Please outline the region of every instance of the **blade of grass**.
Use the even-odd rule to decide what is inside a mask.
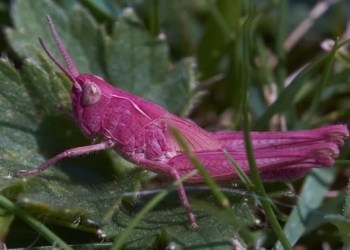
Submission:
[[[21,219],[29,225],[35,230],[39,233],[47,240],[51,243],[57,245],[63,249],[69,250],[73,249],[68,245],[60,238],[56,235],[43,224],[27,213],[21,209],[8,199],[2,195],[0,195],[0,206],[4,207],[4,208],[13,213],[19,218]]]
[[[241,61],[246,59],[243,59],[244,55],[242,52],[242,47],[245,46],[250,50],[253,51],[255,50],[255,41],[254,36],[255,32],[260,20],[261,20],[261,16],[259,12],[257,12],[257,4],[252,1],[242,1],[242,6],[244,17],[237,21],[236,35],[236,39],[232,45],[232,48],[228,48],[230,52],[229,56],[230,60],[229,72],[227,76],[227,80],[226,84],[227,94],[226,99],[231,102],[231,106],[234,113],[232,117],[232,124],[230,129],[235,130],[239,129],[242,110],[242,98],[241,94],[243,86],[242,75],[245,73],[242,69]],[[249,59],[253,61],[253,57]]]
[[[260,202],[273,229],[278,238],[285,249],[292,249],[292,248],[287,238],[283,232],[281,227],[278,222],[275,216],[268,197],[263,186],[259,173],[255,160],[251,143],[249,128],[249,123],[247,103],[247,97],[244,97],[245,103],[245,107],[243,107],[244,127],[244,132],[245,144],[250,168],[250,172],[255,186],[253,189],[259,196],[264,198]]]
[[[218,72],[218,67],[223,58],[227,53],[227,44],[231,44],[232,40],[235,36],[235,28],[239,21],[240,15],[240,9],[241,1],[221,0],[220,1],[206,0],[207,8],[210,12],[206,21],[203,34],[197,48],[198,70],[201,80],[205,80],[217,74]],[[215,36],[215,40],[211,38]]]
[[[335,160],[335,164],[338,165],[350,165],[350,160]]]
[[[90,243],[86,244],[72,245],[72,248],[75,249],[90,249],[88,250],[97,249],[101,249],[106,250],[104,249],[109,249],[109,247],[113,244],[111,243]],[[30,247],[30,250],[61,250],[58,248],[54,248],[51,246],[40,246],[38,247]]]
[[[306,128],[307,124],[311,121],[313,116],[317,113],[317,109],[318,109],[321,102],[321,97],[322,93],[326,87],[329,77],[338,46],[339,40],[337,39],[334,46],[329,55],[327,59],[325,68],[323,71],[322,77],[319,86],[317,86],[315,95],[312,102],[311,106],[307,112],[305,114],[302,120],[298,125],[297,123],[296,129],[299,129]]]
[[[264,198],[260,200],[262,206],[271,225],[274,231],[284,248],[285,249],[292,249],[292,248],[289,242],[277,220],[275,216],[268,197],[263,186],[259,173],[255,160],[253,152],[253,148],[251,142],[249,127],[248,109],[247,104],[247,93],[244,98],[245,104],[243,108],[244,126],[244,133],[245,143],[250,169],[251,176],[255,185],[253,189],[259,196]]]
[[[321,102],[321,97],[323,92],[327,85],[331,71],[333,63],[338,51],[341,47],[349,42],[349,39],[339,44],[339,39],[337,39],[331,51],[330,52],[325,68],[323,72],[320,84],[316,89],[316,92],[310,108],[306,113],[302,120],[302,122],[296,127],[297,129],[306,128],[310,128],[310,126],[306,126],[308,121],[312,120],[312,117],[316,114]]]
[[[265,111],[263,115],[258,118],[254,125],[253,130],[258,131],[266,130],[268,126],[268,123],[274,114],[281,112],[285,110],[293,105],[293,101],[298,92],[302,86],[304,82],[309,76],[311,74],[320,68],[322,64],[326,61],[330,53],[327,53],[316,60],[303,69],[294,79],[280,94],[277,100]],[[348,39],[338,44],[335,49],[338,49],[347,44],[350,40]]]
[[[261,58],[260,64],[261,62],[261,68],[264,74],[264,77],[262,81],[269,84],[276,82],[276,80],[273,74],[273,72],[272,67],[270,63],[264,63],[269,61],[268,49],[261,35],[257,35],[256,38],[256,42],[255,40],[256,46],[255,44],[260,60]]]
[[[230,206],[229,202],[227,198],[221,191],[219,187],[215,182],[196,156],[190,150],[187,144],[183,138],[178,130],[174,128],[171,128],[171,131],[175,138],[183,149],[186,154],[191,162],[196,168],[200,174],[203,178],[205,182],[223,207],[228,207]]]
[[[226,150],[223,150],[224,153],[229,161],[230,161],[231,165],[234,169],[237,172],[238,176],[241,180],[246,186],[249,189],[251,189],[254,185],[249,178],[244,172],[237,164],[234,160],[229,154]]]
[[[278,99],[265,111],[263,115],[258,118],[253,128],[254,131],[260,131],[268,129],[268,123],[271,118],[277,113],[281,112],[293,105],[293,101],[295,97],[305,81],[310,75],[312,73],[319,69],[326,59],[328,55],[325,55],[320,58],[309,65],[283,90],[278,97]]]
[[[335,56],[339,63],[345,67],[348,68],[350,68],[350,55],[347,51],[339,50],[336,55],[337,56]]]
[[[159,15],[158,11],[159,7],[159,1],[157,0],[152,0],[151,8],[150,12],[150,16],[149,20],[150,24],[150,31],[152,35],[156,37],[159,33],[160,32]]]
[[[227,41],[228,42],[233,40],[234,39],[234,35],[231,29],[226,23],[225,19],[222,16],[217,6],[213,0],[206,0],[206,3],[211,14],[214,19],[218,25],[224,36]]]
[[[251,180],[237,164],[234,160],[225,149],[223,151],[227,158],[230,162],[235,171],[237,172],[239,177],[243,183],[244,183],[248,190],[254,192],[254,185],[251,181]],[[281,212],[273,202],[271,202],[271,205],[278,218],[282,218],[282,219],[286,218],[286,215]],[[253,196],[258,204],[261,206],[260,198],[257,194],[253,195]]]
[[[278,23],[277,21],[276,43],[276,54],[278,61],[278,63],[276,67],[276,78],[277,82],[276,82],[278,93],[280,93],[284,88],[285,79],[287,74],[286,69],[286,56],[284,44],[286,38],[287,24],[287,11],[288,1],[286,0],[279,0],[277,6],[277,17]]]
[[[242,91],[242,108],[245,146],[247,154],[250,170],[250,174],[252,178],[254,185],[252,189],[258,196],[263,198],[260,201],[262,206],[271,225],[274,231],[278,238],[281,242],[285,249],[292,249],[290,244],[287,238],[284,234],[281,227],[278,222],[275,216],[272,208],[269,202],[271,202],[266,193],[260,177],[259,170],[258,170],[254,156],[249,129],[249,115],[248,96],[249,92],[248,87],[248,77],[250,76],[249,53],[247,46],[243,46],[243,51],[242,72],[245,72],[242,75],[243,86]],[[247,34],[244,39],[248,39],[251,37]]]
[[[344,110],[339,110],[335,111],[334,111],[327,114],[318,118],[317,120],[313,121],[312,122],[309,127],[312,128],[320,127],[321,126],[328,123],[333,123],[337,121],[339,121],[345,118],[350,113]]]

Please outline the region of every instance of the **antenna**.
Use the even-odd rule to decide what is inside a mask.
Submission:
[[[64,73],[71,81],[73,83],[73,87],[79,90],[81,90],[81,86],[77,83],[76,79],[79,75],[79,74],[73,62],[68,53],[64,47],[57,33],[51,18],[49,17],[51,16],[47,16],[47,17],[51,32],[53,36],[55,41],[69,68],[69,71],[59,62],[45,44],[41,38],[39,38],[39,41],[41,45],[47,54],[50,58]]]
[[[79,74],[71,58],[65,48],[61,40],[58,35],[51,18],[48,14],[47,16],[48,24],[49,24],[51,32],[58,47],[71,73],[75,78],[78,77]]]
[[[39,41],[41,45],[47,54],[54,63],[61,69],[70,80],[74,83],[76,82],[74,76],[56,59],[52,53],[47,47],[41,38],[39,38]]]

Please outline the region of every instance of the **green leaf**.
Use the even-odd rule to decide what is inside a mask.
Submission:
[[[13,213],[12,213],[5,209],[1,208],[0,209],[0,238],[2,238],[4,239],[8,233],[10,227],[13,221],[14,217]]]
[[[59,54],[58,49],[53,40],[46,19],[46,15],[50,15],[54,22],[58,33],[79,71],[80,72],[90,72],[99,75],[104,78],[105,74],[103,70],[103,63],[101,53],[101,46],[103,49],[103,34],[102,30],[98,28],[97,24],[87,12],[81,6],[76,5],[72,13],[68,16],[65,10],[62,9],[51,1],[44,0],[32,4],[27,1],[20,0],[14,4],[12,16],[14,17],[15,30],[11,29],[6,30],[7,37],[15,51],[22,56],[37,58],[33,50],[43,51],[39,44],[38,37],[42,37],[44,41],[60,61],[63,62],[63,57]]]
[[[89,6],[90,6],[109,18],[118,18],[121,14],[122,10],[118,4],[117,5],[116,1],[106,0],[86,0],[83,2]]]
[[[215,198],[208,192],[197,194],[197,198],[202,198],[199,200],[191,198],[190,203],[196,216],[197,222],[199,227],[196,231],[189,228],[189,221],[184,219],[187,215],[177,197],[177,191],[169,195],[149,213],[145,216],[141,222],[132,232],[128,237],[126,244],[129,247],[144,247],[150,244],[162,232],[168,241],[177,243],[184,247],[188,247],[203,246],[203,244],[209,244],[215,246],[229,246],[229,238],[237,234],[237,228],[228,222],[232,219],[229,217],[230,213],[226,213],[215,200]],[[101,229],[107,235],[115,235],[124,231],[131,221],[148,201],[150,197],[144,197],[144,200],[137,202],[134,206],[127,208],[121,206],[116,212],[113,217],[113,222]],[[249,208],[252,200],[243,201],[245,197],[229,194],[227,198],[233,203],[232,208],[240,217],[243,223],[247,225],[256,225],[257,221]],[[191,191],[186,193],[191,196]]]
[[[58,220],[65,220],[67,216],[58,210],[71,209],[69,204],[73,204],[81,210],[78,214],[83,214],[92,209],[93,200],[88,202],[80,197],[100,197],[103,190],[110,193],[111,188],[101,190],[86,187],[110,182],[114,174],[112,160],[106,152],[76,160],[60,161],[61,169],[50,168],[39,176],[21,178],[12,176],[17,170],[35,168],[45,161],[45,155],[52,156],[73,145],[88,145],[87,141],[73,123],[69,123],[62,115],[58,116],[54,108],[55,104],[61,102],[60,97],[69,96],[61,78],[48,74],[28,59],[23,67],[21,73],[17,72],[8,61],[0,59],[0,78],[3,85],[0,91],[1,98],[0,107],[1,113],[0,120],[1,124],[0,129],[0,152],[2,156],[0,160],[1,192],[10,197],[14,197],[29,210],[35,211],[38,215],[43,213],[50,214]],[[127,190],[134,190],[142,178],[129,174],[129,180],[126,176],[113,187],[113,191],[118,194],[122,194]],[[104,210],[97,206],[87,217],[101,220]],[[96,171],[100,166],[106,166],[100,171]],[[100,205],[108,207],[108,202]],[[103,213],[99,216],[93,213]]]
[[[7,29],[6,34],[15,51],[22,56],[35,58],[43,64],[43,60],[38,51],[43,51],[37,39],[41,36],[55,56],[62,62],[64,62],[51,36],[46,19],[46,15],[50,15],[61,39],[71,56],[79,72],[84,73],[91,73],[101,77],[114,86],[133,93],[158,104],[172,112],[179,114],[189,105],[192,90],[195,84],[192,59],[185,60],[173,65],[168,59],[168,47],[165,40],[152,37],[145,28],[143,24],[135,14],[131,8],[126,8],[116,24],[110,38],[106,35],[104,31],[81,5],[75,5],[74,9],[68,14],[58,6],[47,0],[36,2],[34,6],[26,1],[19,0],[15,6],[13,16],[16,17],[14,21],[16,29]]]
[[[197,54],[198,58],[199,71],[202,79],[206,79],[216,74],[218,69],[218,66],[224,56],[227,52],[227,47],[228,43],[233,37],[239,26],[239,22],[241,7],[241,1],[224,0],[215,2],[211,0],[207,0],[208,9],[211,11],[211,15],[207,18],[205,27],[202,38],[198,46],[198,50]],[[215,37],[215,39],[211,38]]]
[[[338,229],[342,239],[343,243],[350,243],[350,220],[340,215],[329,215],[325,217],[327,219],[335,225]]]
[[[143,25],[131,9],[126,9],[124,18],[121,18],[115,27],[110,39],[106,40],[106,67],[112,84],[158,104],[172,112],[179,113],[185,108],[190,97],[191,86],[194,82],[192,70],[193,61],[189,59],[174,65],[169,62],[168,53],[168,49],[165,40],[154,38],[146,31]]]
[[[347,189],[346,198],[346,200],[344,208],[343,214],[345,217],[349,217],[350,213],[350,181],[349,181]]]
[[[348,185],[347,192],[345,199],[346,199],[345,205],[343,209],[343,215],[332,214],[325,216],[325,220],[329,221],[335,225],[338,229],[341,237],[344,244],[350,243],[350,220],[348,219],[349,215],[349,206],[350,208],[349,201],[349,187]]]
[[[308,220],[310,220],[310,216],[314,210],[318,208],[322,202],[325,194],[328,190],[330,186],[333,182],[335,178],[336,170],[335,168],[327,168],[323,169],[314,169],[307,177],[300,193],[299,202],[293,209],[291,213],[287,222],[284,227],[284,231],[293,246],[305,231],[308,224]],[[280,242],[277,242],[276,249],[283,249],[283,248]]]
[[[73,248],[71,248],[63,241],[57,236],[53,233],[44,225],[31,216],[26,213],[26,212],[19,208],[13,203],[5,197],[1,195],[0,196],[0,202],[1,206],[7,210],[7,212],[13,213],[24,221],[34,229],[38,232],[41,233],[44,238],[53,244],[57,244],[60,248],[67,250],[71,250]]]
[[[305,230],[305,235],[320,227],[320,226],[325,224],[329,222],[326,218],[325,220],[326,215],[332,214],[339,213],[341,212],[344,204],[344,196],[340,195],[322,204],[315,212],[315,213],[311,214],[310,218]]]

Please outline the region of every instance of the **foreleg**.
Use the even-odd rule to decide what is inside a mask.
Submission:
[[[67,116],[65,117],[73,121],[75,121],[76,120],[74,116],[72,115],[74,114],[69,113],[63,106],[59,105],[58,104],[55,108],[61,112],[64,116]]]
[[[37,168],[32,170],[28,170],[24,169],[22,170],[18,170],[15,175],[22,174],[31,174],[31,175],[39,173],[43,171],[60,160],[64,158],[77,156],[85,154],[102,150],[113,147],[116,144],[112,141],[108,140],[97,144],[81,147],[70,149],[67,150],[63,152],[48,160],[42,164]]]

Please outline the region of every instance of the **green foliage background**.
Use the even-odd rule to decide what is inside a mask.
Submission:
[[[198,221],[199,230],[190,230],[186,214],[178,199],[176,188],[167,188],[172,182],[133,166],[109,150],[82,157],[63,160],[38,176],[14,177],[16,170],[35,168],[47,159],[69,148],[90,144],[73,122],[68,121],[55,107],[60,104],[70,110],[70,82],[47,58],[37,39],[41,37],[59,60],[63,61],[52,39],[45,16],[50,15],[62,40],[80,73],[91,73],[102,77],[114,86],[133,93],[162,106],[177,115],[190,118],[208,130],[242,130],[246,89],[250,90],[248,101],[250,125],[253,130],[307,129],[327,124],[348,123],[350,115],[350,58],[347,47],[327,53],[320,48],[320,43],[326,38],[342,37],[346,29],[346,18],[350,13],[350,7],[345,0],[329,5],[327,12],[317,19],[291,50],[284,47],[289,35],[310,13],[316,1],[295,1],[171,0],[167,1],[151,0],[132,1],[114,0],[83,0],[79,1],[51,0],[34,1],[24,0],[9,1],[0,0],[0,23],[3,27],[0,39],[0,143],[0,243],[6,243],[8,248],[31,247],[91,248],[160,249],[170,248],[175,249],[230,249],[239,243],[251,247],[260,244],[264,247],[282,249],[283,239],[275,234],[260,207],[263,197],[254,197],[251,192],[243,193],[244,186],[223,188],[223,192],[230,202],[230,208],[223,210],[214,195],[203,186],[185,186]],[[282,183],[266,184],[267,194],[274,199],[279,196],[279,203],[296,205],[292,207],[281,206],[275,212],[291,245],[299,244],[311,249],[326,243],[332,248],[347,248],[349,243],[349,201],[345,192],[349,176],[345,161],[339,161],[333,168],[313,170],[308,176],[293,183],[294,190]],[[339,158],[348,159],[350,146],[347,142]],[[269,89],[276,90],[271,94],[266,94]]]

